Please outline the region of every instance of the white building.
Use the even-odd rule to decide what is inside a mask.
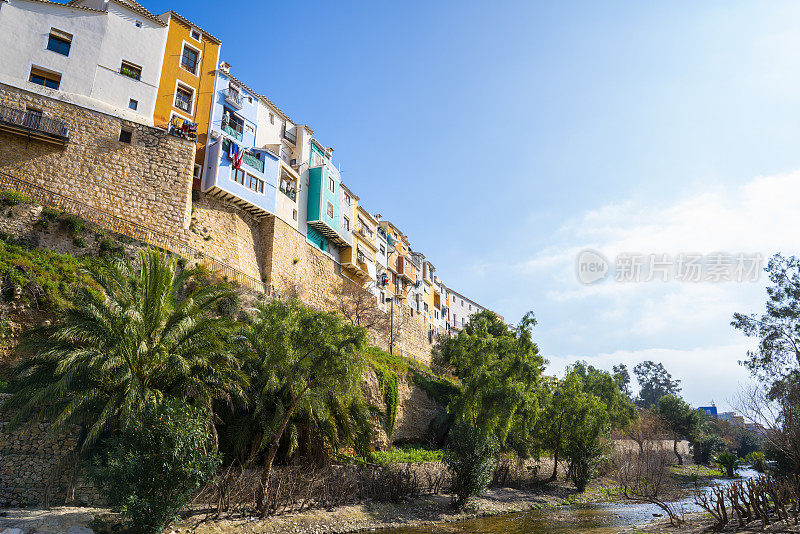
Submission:
[[[167,24],[136,3],[119,0],[74,0],[69,5],[42,0],[2,0],[0,7],[0,82],[64,101],[145,124],[151,125],[167,35]]]
[[[469,322],[469,318],[474,314],[484,310],[485,308],[459,293],[453,290],[448,288],[448,299],[447,304],[449,320],[451,331],[458,332]]]

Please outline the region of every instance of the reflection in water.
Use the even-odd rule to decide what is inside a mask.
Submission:
[[[644,524],[654,519],[654,515],[663,513],[657,506],[647,504],[617,503],[611,504],[569,505],[501,516],[475,519],[456,523],[426,527],[393,529],[380,531],[384,534],[567,534],[607,534],[619,532],[623,528]],[[678,508],[687,513],[698,511],[690,497],[676,503]],[[728,480],[718,479],[713,481],[712,485],[724,484]],[[746,477],[754,476],[754,472],[748,470],[742,474]]]

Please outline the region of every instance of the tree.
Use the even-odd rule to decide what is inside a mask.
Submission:
[[[673,450],[677,458],[679,465],[683,465],[683,459],[678,450],[678,442],[682,439],[692,439],[698,427],[700,420],[700,413],[689,405],[679,397],[672,395],[665,395],[658,400],[658,411],[667,429],[673,437]]]
[[[532,313],[526,314],[516,328],[510,329],[496,314],[484,310],[472,316],[462,331],[454,338],[440,337],[433,351],[434,363],[451,369],[460,380],[460,393],[450,402],[448,409],[456,421],[465,421],[488,436],[492,436],[503,449],[512,449],[524,458],[534,453],[536,427],[541,414],[540,400],[541,386],[540,378],[544,361],[531,337],[535,320]]]
[[[124,424],[120,432],[107,440],[105,449],[90,471],[95,483],[104,490],[109,504],[118,509],[132,522],[137,531],[160,533],[176,519],[197,489],[212,476],[219,464],[219,455],[213,451],[213,445],[209,431],[208,416],[178,399],[169,399],[162,402],[148,401],[142,410]]]
[[[218,301],[231,294],[225,286],[214,284],[189,288],[197,270],[178,270],[176,261],[152,248],[139,254],[141,268],[137,272],[129,261],[119,258],[95,262],[88,267],[88,273],[101,290],[92,292],[84,288],[61,320],[52,326],[32,330],[17,350],[30,355],[15,370],[15,378],[5,408],[20,408],[11,421],[12,426],[43,419],[53,422],[53,432],[75,424],[85,429],[79,444],[86,451],[104,432],[113,430],[134,416],[143,405],[170,397],[190,399],[198,405],[208,407],[213,399],[235,396],[241,392],[242,377],[236,369],[235,361],[225,351],[224,341],[229,330],[229,322],[214,316]]]
[[[609,373],[597,369],[582,362],[578,362],[569,368],[563,380],[559,381],[552,393],[546,398],[544,424],[540,426],[542,445],[553,453],[554,468],[549,481],[556,480],[559,459],[562,452],[569,463],[568,474],[579,491],[583,491],[602,453],[601,439],[608,435],[612,428],[625,428],[635,416],[635,409],[628,399],[623,395],[614,379]]]
[[[613,376],[615,381],[623,394],[628,397],[632,397],[631,382],[630,374],[625,364],[613,365]]]
[[[626,438],[630,439],[636,442],[639,448],[639,453],[644,453],[648,442],[655,442],[663,437],[667,433],[663,421],[658,413],[656,408],[639,409],[638,415],[625,430],[624,434]]]
[[[380,332],[384,332],[388,327],[388,315],[379,306],[377,297],[366,288],[348,279],[344,279],[341,284],[336,286],[333,293],[335,309],[343,315],[351,324]]]
[[[452,487],[456,497],[454,504],[458,507],[462,507],[471,497],[480,495],[485,490],[492,478],[497,463],[496,458],[499,451],[498,445],[492,436],[487,436],[484,432],[465,421],[461,422],[455,425],[451,433],[449,446],[444,461],[452,475]]]
[[[800,259],[776,254],[770,260],[766,269],[772,285],[767,288],[766,312],[759,317],[755,315],[734,314],[733,327],[742,331],[746,336],[758,338],[757,350],[748,351],[746,360],[740,363],[762,382],[762,386],[746,390],[741,394],[738,407],[746,417],[762,425],[766,454],[777,461],[779,470],[800,475],[800,379]]]
[[[773,285],[767,288],[766,312],[760,316],[735,313],[731,326],[740,330],[748,337],[759,338],[758,349],[747,352],[747,360],[741,363],[750,370],[752,374],[767,382],[771,382],[777,377],[785,377],[800,368],[800,259],[793,257],[785,258],[777,253],[770,260],[766,269]]]
[[[283,437],[295,414],[314,414],[328,426],[336,420],[323,414],[341,413],[341,408],[349,406],[352,400],[363,394],[361,382],[366,365],[364,350],[367,338],[364,329],[347,323],[337,313],[314,311],[294,300],[288,301],[273,300],[261,305],[249,325],[236,340],[242,347],[240,358],[246,361],[252,383],[248,398],[252,406],[252,422],[259,430],[258,448],[265,453],[262,487],[258,497],[259,512],[263,515],[267,514],[266,501],[273,464]]]
[[[640,387],[640,391],[636,401],[637,406],[645,408],[657,405],[660,398],[666,395],[676,395],[680,393],[679,380],[672,380],[672,376],[667,371],[662,364],[651,361],[645,361],[636,365],[633,370]]]

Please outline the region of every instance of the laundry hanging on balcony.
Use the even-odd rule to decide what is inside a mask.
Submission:
[[[389,233],[387,236],[387,240],[390,247],[395,247],[395,246],[398,242],[398,241],[393,234]]]
[[[234,169],[240,169],[242,165],[244,153],[244,149],[236,144],[235,142],[231,141],[229,146],[229,150],[228,154],[231,161]]]

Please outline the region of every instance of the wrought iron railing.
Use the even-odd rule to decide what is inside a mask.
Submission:
[[[0,104],[0,122],[13,126],[23,128],[32,132],[44,133],[58,138],[63,140],[67,140],[69,136],[69,129],[68,124],[60,120],[45,116],[41,112],[16,108]]]
[[[42,204],[56,208],[80,217],[110,231],[121,234],[149,245],[171,252],[188,260],[204,265],[210,271],[220,275],[226,279],[260,292],[268,293],[268,287],[260,280],[224,262],[206,254],[198,249],[182,242],[172,236],[140,224],[122,218],[68,196],[61,194],[19,178],[0,172],[0,189],[14,190],[25,194]]]

